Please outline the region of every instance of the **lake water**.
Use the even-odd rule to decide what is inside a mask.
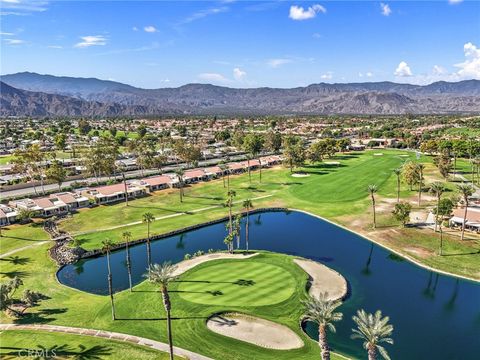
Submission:
[[[394,346],[386,345],[392,359],[446,360],[451,359],[467,360],[480,358],[480,284],[438,274],[421,268],[346,230],[311,216],[298,212],[268,212],[250,216],[250,249],[260,249],[300,256],[318,261],[340,272],[349,281],[350,295],[339,309],[344,315],[344,320],[336,324],[337,334],[328,334],[333,350],[357,358],[366,358],[361,340],[350,340],[350,334],[354,324],[351,318],[359,308],[372,312],[379,309],[389,316],[394,327]],[[186,253],[193,253],[198,250],[224,249],[225,223],[219,223],[165,239],[152,242],[152,262],[162,262],[168,260],[174,262],[181,261]],[[57,275],[60,283],[85,291],[97,294],[107,294],[107,268],[104,256],[80,261],[79,263],[62,268]],[[111,254],[114,289],[118,291],[128,288],[128,281],[124,249]],[[133,283],[142,282],[147,265],[145,244],[140,244],[131,248]],[[313,336],[317,336],[315,326],[308,325],[306,331]]]

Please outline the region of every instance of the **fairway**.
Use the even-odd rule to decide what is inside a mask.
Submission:
[[[295,280],[291,273],[278,266],[250,260],[231,261],[225,262],[219,262],[215,261],[195,269],[183,276],[177,290],[182,298],[188,301],[201,304],[239,306],[259,306],[276,304],[288,299],[293,293],[295,289]]]

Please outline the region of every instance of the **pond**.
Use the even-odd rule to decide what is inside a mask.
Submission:
[[[350,334],[354,324],[351,318],[360,307],[370,312],[380,309],[389,316],[395,328],[393,336],[396,345],[387,346],[392,359],[478,359],[480,352],[480,284],[443,275],[423,269],[352,233],[327,222],[300,212],[268,212],[250,215],[250,247],[309,258],[322,263],[340,272],[349,281],[350,295],[340,309],[344,315],[344,320],[336,324],[337,334],[329,334],[333,350],[355,358],[365,358],[360,340],[350,340]],[[193,253],[198,250],[224,249],[225,223],[219,223],[188,232],[183,234],[152,242],[152,258],[154,262],[170,261],[175,262],[181,261],[186,253]],[[97,294],[108,294],[106,260],[102,257],[84,260],[62,268],[57,275],[60,283],[85,291]],[[124,249],[113,253],[111,257],[114,288],[118,291],[128,288],[128,282]],[[147,265],[145,244],[140,244],[131,248],[133,281],[137,283],[143,280]],[[314,337],[317,330],[311,325],[306,326],[307,333]]]

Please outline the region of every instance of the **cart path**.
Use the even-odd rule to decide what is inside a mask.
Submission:
[[[169,344],[145,338],[127,334],[93,329],[82,328],[63,326],[34,324],[30,325],[8,324],[0,324],[0,331],[9,330],[35,330],[64,333],[89,336],[127,342],[138,345],[150,347],[150,348],[164,352],[169,352]],[[183,357],[193,360],[212,360],[211,358],[183,349],[174,346],[174,354]]]

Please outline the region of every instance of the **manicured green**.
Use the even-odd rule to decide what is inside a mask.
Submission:
[[[190,272],[187,276],[183,277],[178,289],[181,298],[194,303],[230,306],[259,306],[276,304],[290,298],[295,288],[295,280],[288,272],[277,266],[254,261],[230,260],[222,263],[209,264],[201,268],[197,268]]]
[[[28,358],[50,358],[55,354],[55,358],[70,359],[116,359],[120,360],[145,359],[156,359],[161,360],[169,358],[167,353],[154,350],[146,347],[119,341],[96,338],[88,336],[46,332],[46,331],[9,330],[1,333],[0,357],[5,360],[9,359]],[[26,356],[28,353],[33,354],[38,354],[39,356]]]

